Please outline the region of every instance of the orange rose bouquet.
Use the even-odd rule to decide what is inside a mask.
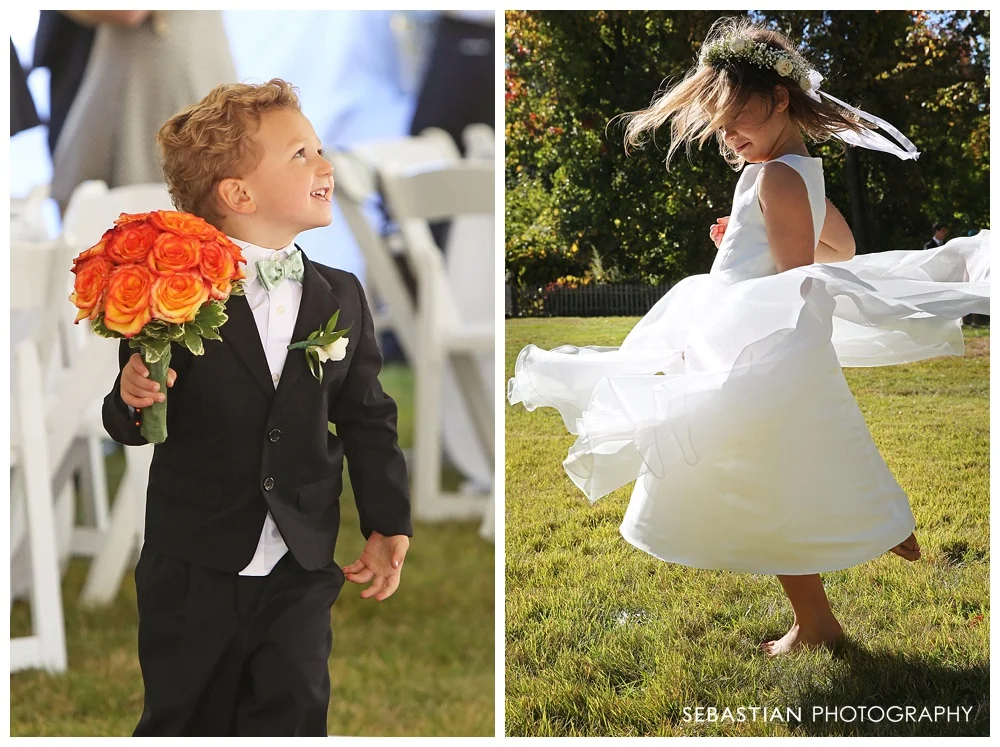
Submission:
[[[73,260],[74,291],[69,300],[79,309],[76,322],[88,318],[95,333],[108,338],[128,338],[130,347],[140,351],[152,379],[160,383],[160,391],[167,393],[166,379],[171,357],[171,343],[183,344],[194,356],[204,354],[204,340],[222,340],[218,330],[227,320],[225,304],[231,294],[241,295],[245,275],[240,264],[246,262],[239,248],[214,226],[194,215],[171,211],[157,211],[141,214],[122,214],[99,242]],[[166,436],[166,400],[145,410],[140,431],[149,443],[162,443]]]

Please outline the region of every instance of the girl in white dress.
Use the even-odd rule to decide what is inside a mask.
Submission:
[[[567,473],[591,501],[636,481],[621,531],[627,542],[661,559],[694,567],[777,575],[791,603],[795,621],[783,639],[761,643],[768,655],[836,641],[843,632],[829,605],[819,574],[866,562],[890,550],[911,561],[921,557],[908,500],[877,451],[840,367],[902,363],[964,351],[960,317],[969,313],[989,313],[988,232],[918,252],[896,251],[856,257],[851,229],[825,196],[822,161],[809,156],[802,135],[818,141],[832,137],[908,159],[920,154],[893,126],[818,90],[822,77],[808,66],[786,37],[742,18],[717,22],[703,45],[698,65],[647,109],[627,115],[626,146],[637,146],[644,135],[670,120],[672,139],[667,162],[681,144],[703,143],[715,133],[724,158],[742,169],[730,214],[709,230],[719,252],[710,273],[683,279],[644,316],[618,348],[564,346],[547,352],[531,345],[521,351],[508,390],[509,403],[558,408],[569,431],[579,436],[563,464]],[[894,135],[895,143],[874,131],[873,124]]]

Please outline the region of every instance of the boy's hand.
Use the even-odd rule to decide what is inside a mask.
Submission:
[[[710,227],[710,237],[717,249],[721,244],[722,240],[729,221],[729,216],[725,216],[717,219],[717,222]]]
[[[159,392],[159,383],[148,378],[149,372],[139,353],[134,353],[122,371],[120,390],[120,395],[125,404],[137,409],[151,407],[155,402],[161,402],[165,400],[166,394]],[[176,379],[177,373],[172,369],[168,367],[167,380],[167,386],[172,387]]]
[[[377,532],[372,532],[358,560],[343,568],[347,581],[358,584],[372,583],[359,594],[363,598],[374,598],[379,601],[383,601],[393,594],[399,585],[401,570],[409,544],[409,538],[405,535],[384,536]]]

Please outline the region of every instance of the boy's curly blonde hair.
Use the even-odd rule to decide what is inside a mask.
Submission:
[[[668,166],[676,150],[683,144],[690,153],[691,144],[696,141],[700,148],[713,134],[717,138],[721,154],[737,170],[743,166],[743,159],[725,143],[721,130],[726,124],[736,118],[752,97],[759,97],[765,104],[765,120],[771,116],[777,104],[775,90],[779,85],[787,91],[789,99],[788,114],[804,135],[816,142],[828,141],[836,132],[847,130],[858,132],[869,127],[855,116],[826,101],[816,101],[793,80],[744,59],[734,58],[715,60],[710,58],[691,68],[680,82],[664,91],[648,108],[618,116],[626,123],[625,140],[626,153],[643,145],[646,133],[654,133],[661,126],[670,121],[671,141],[666,160]],[[796,68],[807,69],[811,67],[787,36],[744,17],[722,17],[712,25],[702,49],[733,43],[738,38],[785,56]]]
[[[270,111],[287,108],[302,111],[296,88],[282,79],[274,78],[263,84],[223,84],[216,87],[198,103],[171,117],[161,128],[155,138],[161,154],[163,173],[174,205],[179,211],[192,213],[215,225],[221,218],[215,193],[216,186],[225,178],[243,178],[255,169],[263,156],[262,148],[252,141],[252,136],[259,128],[262,115]]]

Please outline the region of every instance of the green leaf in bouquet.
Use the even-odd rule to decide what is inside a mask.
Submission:
[[[242,281],[234,281],[231,285],[230,295],[245,296],[245,292]]]
[[[224,305],[217,301],[211,301],[201,307],[194,321],[198,323],[203,329],[208,328],[217,328],[226,322],[228,317],[225,313],[225,309]]]
[[[125,336],[119,332],[108,329],[105,324],[103,316],[99,314],[92,322],[91,324],[93,332],[99,336],[111,339],[120,339]]]
[[[223,340],[217,329],[213,328],[205,328],[201,330],[201,335],[204,339],[213,340]]]
[[[147,364],[156,363],[166,357],[170,350],[170,342],[165,340],[151,339],[147,338],[139,342],[139,347],[141,347],[143,352],[143,359]]]
[[[186,348],[194,355],[201,356],[204,352],[204,347],[202,338],[191,329],[186,328],[183,343]]]

